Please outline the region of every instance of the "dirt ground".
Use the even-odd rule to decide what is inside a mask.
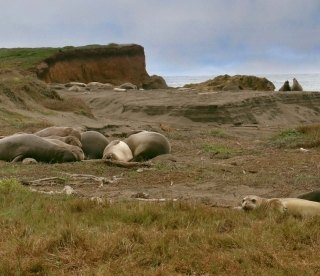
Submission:
[[[151,130],[161,132],[170,140],[172,147],[172,155],[158,158],[150,168],[122,168],[109,166],[101,162],[79,162],[67,164],[42,164],[28,165],[0,162],[0,178],[11,177],[29,181],[42,178],[60,177],[60,182],[50,180],[32,188],[44,191],[61,191],[65,185],[70,185],[80,196],[105,198],[111,201],[133,199],[140,196],[150,199],[171,199],[195,201],[214,206],[236,206],[244,195],[253,194],[268,197],[296,196],[301,193],[320,188],[320,148],[313,148],[306,151],[298,149],[280,149],[273,146],[270,140],[279,131],[304,124],[320,123],[320,93],[316,92],[291,93],[243,91],[239,92],[222,92],[180,91],[174,89],[166,90],[116,92],[112,91],[80,92],[58,91],[63,98],[81,98],[91,109],[93,118],[66,112],[55,112],[39,113],[28,110],[16,110],[20,114],[55,125],[81,127],[91,130],[99,130],[111,140],[125,137],[133,130]],[[68,174],[88,174],[106,178],[114,181],[102,185],[92,180],[74,181]]]

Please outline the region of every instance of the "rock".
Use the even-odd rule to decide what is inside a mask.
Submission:
[[[287,79],[279,90],[280,91],[291,91],[291,88],[288,80]]]
[[[128,90],[132,89],[133,90],[137,90],[137,86],[131,83],[125,83],[121,85],[120,84],[119,88]]]
[[[225,75],[221,75],[213,79],[197,84],[188,84],[183,87],[186,88],[194,88],[203,90],[220,91],[230,91],[249,90],[272,91],[274,91],[275,87],[274,84],[265,78],[256,77],[256,76],[237,75],[233,76]]]
[[[136,44],[112,44],[108,45],[93,47],[81,47],[66,50],[62,49],[58,52],[50,57],[42,61],[36,68],[36,75],[42,80],[49,83],[64,83],[77,81],[84,83],[94,82],[107,83],[117,86],[126,82],[130,82],[140,88],[141,87],[151,89],[167,87],[163,78],[156,76],[149,76],[146,70],[144,48]]]
[[[293,80],[293,84],[291,90],[292,91],[303,91],[303,89],[301,85],[299,83],[294,77]]]
[[[151,77],[145,80],[144,81],[142,87],[145,89],[167,89],[168,87],[165,81],[161,76],[153,75]]]

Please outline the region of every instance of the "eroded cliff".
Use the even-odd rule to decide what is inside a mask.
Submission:
[[[120,44],[111,44],[106,46],[102,46],[81,48],[77,48],[66,50],[62,50],[56,54],[46,59],[37,66],[37,76],[41,79],[49,83],[65,83],[75,81],[87,83],[92,82],[110,83],[114,85],[119,85],[123,83],[128,82],[135,84],[140,88],[149,85],[150,81],[153,81],[146,71],[146,67],[144,49],[142,46],[134,44],[118,45]],[[164,80],[156,88],[167,88]]]

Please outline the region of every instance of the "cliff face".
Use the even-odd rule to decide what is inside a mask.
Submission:
[[[147,73],[146,68],[144,50],[142,46],[134,44],[126,45],[111,44],[111,45],[92,48],[79,48],[71,50],[62,51],[51,57],[46,59],[37,66],[37,76],[41,79],[49,83],[66,83],[72,81],[85,82],[83,83],[93,82],[110,83],[114,85],[119,85],[126,82],[133,83],[139,87],[143,87],[145,83],[149,82],[151,78]],[[163,87],[158,88],[166,88],[165,81]]]

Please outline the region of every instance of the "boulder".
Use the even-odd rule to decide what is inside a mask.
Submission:
[[[153,75],[151,77],[145,80],[142,86],[143,89],[164,89],[168,88],[168,87],[165,81],[161,76]]]
[[[196,84],[188,84],[183,87],[188,88],[194,88],[203,90],[218,91],[230,91],[249,90],[272,91],[274,91],[275,87],[274,84],[265,78],[255,77],[257,76],[237,75],[233,76],[225,75],[221,75],[214,78],[204,82]]]

